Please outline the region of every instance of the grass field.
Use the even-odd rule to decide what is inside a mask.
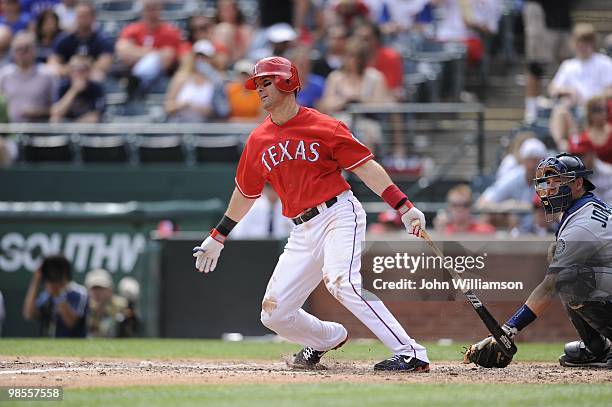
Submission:
[[[429,382],[411,380],[415,375],[367,376],[371,362],[388,357],[387,350],[379,343],[353,341],[329,357],[344,367],[340,373],[295,374],[282,370],[283,377],[267,382],[256,378],[270,373],[266,368],[242,371],[234,370],[227,376],[231,382],[213,380],[220,370],[201,380],[191,371],[187,372],[194,379],[187,384],[168,382],[148,384],[151,379],[146,379],[146,385],[126,385],[110,386],[104,383],[79,386],[73,381],[83,377],[79,375],[62,376],[61,382],[50,382],[54,376],[50,373],[35,376],[41,385],[65,385],[64,402],[44,402],[45,406],[203,406],[358,406],[367,405],[390,406],[398,405],[457,406],[493,405],[540,406],[608,406],[612,405],[612,374],[605,373],[590,382],[590,372],[580,371],[579,382],[574,383],[571,376],[565,376],[557,383],[507,383],[508,375],[521,376],[522,368],[526,371],[545,364],[553,376],[563,373],[562,369],[548,362],[555,362],[562,348],[562,344],[519,344],[519,350],[513,370],[508,370],[503,383],[495,383],[490,376],[499,373],[492,370],[464,367],[455,369],[461,356],[462,343],[443,346],[431,343],[426,344],[434,367],[442,365],[450,367],[429,375],[417,375],[430,378]],[[44,359],[91,360],[150,360],[165,361],[206,360],[209,365],[222,361],[278,361],[280,356],[293,354],[299,347],[286,343],[254,342],[225,342],[214,340],[77,340],[1,339],[0,347],[0,386],[19,384],[22,376],[12,376],[6,364],[17,359],[23,363]],[[350,361],[361,361],[357,368],[362,372],[354,376],[346,376],[351,368]],[[445,383],[448,377],[460,376],[462,372],[467,375],[461,382]],[[0,402],[0,407],[11,405],[26,406],[27,402]],[[159,377],[181,375],[171,369],[166,369]],[[108,379],[110,372],[98,377]],[[29,405],[42,405],[39,401]]]
[[[224,359],[277,359],[279,355],[295,353],[301,347],[285,342],[276,343],[270,342],[228,342],[217,340],[163,339],[138,339],[110,340],[90,339],[86,340],[70,339],[49,340],[45,339],[0,339],[0,355],[99,357],[123,357],[147,359],[187,358]],[[352,341],[338,352],[334,352],[334,356],[339,359],[372,360],[383,359],[389,357],[389,350],[377,341]],[[555,361],[563,348],[562,343],[526,343],[519,345],[521,350],[516,357],[516,361]],[[468,343],[456,343],[446,346],[425,342],[431,360],[461,360],[463,347]]]

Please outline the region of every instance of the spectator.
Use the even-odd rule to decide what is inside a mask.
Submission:
[[[2,0],[2,15],[0,15],[0,25],[8,26],[14,34],[21,31],[28,30],[31,18],[29,13],[25,12],[22,12],[20,2],[19,0]]]
[[[385,0],[381,15],[377,19],[373,19],[373,21],[380,24],[380,31],[387,36],[394,37],[405,40],[420,30],[419,23],[416,18],[425,8],[429,4],[429,0],[414,0],[410,1],[396,0]]]
[[[65,120],[83,123],[95,123],[100,121],[105,107],[105,96],[103,87],[100,83],[96,82],[91,79],[91,61],[87,56],[79,55],[74,55],[71,59],[69,64],[70,72],[70,78],[64,80],[60,83],[55,103],[51,106],[51,122],[60,122]]]
[[[6,315],[4,300],[1,289],[0,291],[0,338],[2,335],[2,329],[3,323],[5,319]]]
[[[120,326],[124,323],[128,307],[128,301],[124,298],[113,293],[113,282],[110,273],[104,269],[95,269],[88,272],[85,277],[85,285],[87,288],[89,296],[89,311],[87,317],[87,321],[88,337],[114,338],[119,336]]]
[[[54,45],[53,54],[50,58],[49,64],[56,73],[61,76],[67,76],[69,73],[68,61],[75,55],[84,55],[88,56],[93,60],[92,73],[92,79],[99,81],[103,81],[111,68],[114,49],[114,44],[99,31],[95,30],[95,8],[90,2],[80,2],[75,6],[76,22],[76,31],[65,33],[59,37]]]
[[[524,229],[519,231],[520,234],[529,234],[539,236],[544,236],[553,234],[557,231],[558,223],[556,222],[551,222],[547,221],[541,198],[535,193],[532,202],[532,212],[533,222]]]
[[[4,25],[0,25],[0,68],[4,67],[4,66],[10,64],[11,60],[10,50],[12,38],[12,32],[8,26]]]
[[[140,298],[140,285],[134,278],[127,276],[119,280],[118,289],[119,295],[127,300],[128,304],[125,313],[125,318],[122,324],[120,324],[119,337],[135,337],[141,335],[141,323],[138,310],[138,306]]]
[[[435,230],[448,236],[458,234],[491,234],[496,232],[495,228],[490,224],[477,221],[473,216],[471,212],[472,206],[472,192],[470,188],[467,184],[459,184],[448,191],[446,198],[447,207],[446,211],[438,215],[434,221]]]
[[[37,50],[36,63],[46,63],[53,50],[53,44],[60,34],[61,30],[58,17],[52,9],[47,9],[39,14],[36,21],[35,31],[37,43]]]
[[[300,77],[301,88],[296,99],[299,105],[313,108],[317,105],[323,94],[325,87],[325,78],[311,72],[311,48],[304,46],[298,46],[289,53],[289,58],[294,64],[298,70]]]
[[[212,41],[215,45],[223,47],[229,54],[229,64],[233,64],[238,60],[244,57],[250,46],[252,35],[252,29],[246,22],[243,14],[238,5],[236,0],[220,0],[217,4],[218,11],[217,15],[216,24],[213,29]]]
[[[171,122],[208,122],[216,116],[225,116],[228,112],[221,112],[217,110],[219,105],[215,98],[225,98],[222,80],[212,66],[215,50],[214,46],[207,40],[200,40],[193,45],[191,54],[183,59],[180,67],[171,80],[166,97],[165,108]]]
[[[63,31],[73,31],[77,28],[76,23],[76,8],[78,4],[78,0],[62,0],[62,2],[55,5],[53,9],[58,16],[60,22],[60,26]]]
[[[0,92],[7,98],[10,122],[32,122],[47,121],[49,117],[49,110],[53,101],[54,81],[53,76],[44,70],[42,66],[35,64],[35,38],[30,32],[19,32],[14,38],[11,47],[11,53],[15,63],[6,66],[0,70]]]
[[[48,9],[51,9],[61,2],[59,0],[21,0],[21,6],[24,12],[27,12],[32,18],[36,18],[43,12]]]
[[[402,59],[398,52],[391,48],[382,46],[382,35],[378,26],[371,22],[367,22],[357,27],[355,34],[358,39],[362,42],[369,53],[368,58],[368,65],[374,67],[384,75],[388,89],[392,92],[395,100],[401,100],[403,97],[403,66]]]
[[[577,156],[582,160],[586,168],[593,170],[593,175],[589,178],[597,188],[597,196],[607,203],[612,202],[612,164],[607,163],[597,158],[596,154],[590,141],[578,135],[573,135],[569,141],[568,152]]]
[[[569,135],[577,133],[578,126],[577,121],[584,116],[583,110],[588,99],[596,95],[612,96],[612,61],[608,56],[596,52],[596,37],[593,27],[589,24],[577,24],[573,31],[572,37],[576,57],[563,62],[549,85],[549,92],[552,97],[559,98],[559,102],[553,110],[550,123],[550,130],[559,150],[563,151],[567,150],[567,142]]]
[[[531,138],[524,141],[521,146],[519,152],[520,166],[494,182],[494,184],[487,188],[477,202],[476,207],[480,210],[489,210],[494,212],[505,209],[509,211],[516,210],[531,210],[532,201],[534,189],[533,182],[537,165],[547,154],[547,150],[544,144],[535,138]],[[521,227],[524,228],[532,222],[531,213],[521,217]]]
[[[262,119],[264,115],[260,99],[256,91],[246,89],[244,85],[245,81],[249,78],[252,73],[254,64],[248,60],[239,60],[234,66],[234,71],[236,76],[235,80],[227,84],[226,91],[230,108],[229,120],[241,122],[250,121],[258,121]]]
[[[287,52],[294,46],[298,36],[297,32],[289,24],[283,23],[279,23],[266,28],[266,36],[269,46],[269,47],[255,51],[256,55],[251,54],[254,59],[260,59],[267,56],[286,56]]]
[[[501,178],[516,168],[520,167],[520,160],[519,153],[521,145],[525,140],[536,137],[536,134],[530,131],[521,131],[514,136],[507,149],[507,154],[503,158],[496,172],[496,180]]]
[[[339,23],[352,30],[353,29],[370,18],[370,10],[363,0],[334,0],[329,2],[327,6],[328,21],[332,24]]]
[[[197,14],[190,17],[188,21],[187,30],[187,41],[189,44],[188,52],[191,50],[191,45],[198,41],[203,39],[211,41],[215,25],[214,21],[212,17],[206,14]]]
[[[282,206],[278,196],[274,190],[266,183],[262,196],[255,201],[252,208],[247,214],[236,226],[232,231],[232,239],[286,239],[289,235],[294,225],[290,220],[282,215]]]
[[[86,337],[86,321],[88,298],[86,288],[72,281],[70,262],[62,255],[46,256],[40,267],[33,275],[25,299],[23,309],[23,314],[26,320],[39,319],[41,336],[60,337]],[[43,291],[37,296],[42,281]]]
[[[372,223],[368,227],[368,232],[374,234],[382,234],[392,232],[404,231],[404,227],[405,228],[400,215],[395,209],[390,209],[379,213],[377,217],[377,222]]]
[[[166,75],[170,74],[175,65],[176,59],[181,49],[181,33],[178,28],[171,24],[161,20],[162,0],[142,0],[142,17],[140,21],[127,25],[122,31],[116,45],[118,59],[130,69],[130,85],[128,89],[130,96],[134,96],[138,92],[147,92],[152,86]]]
[[[583,133],[578,136],[585,145],[594,152],[598,159],[612,165],[612,110],[612,98],[607,102],[605,98],[599,96],[589,99],[586,105],[587,126]]]
[[[333,114],[340,120],[348,121],[349,117],[342,113],[350,103],[374,103],[387,102],[393,100],[387,88],[384,76],[377,69],[367,66],[368,58],[368,51],[360,40],[356,38],[352,38],[347,45],[342,68],[333,72],[328,76],[324,93],[318,107],[323,113]],[[357,134],[371,150],[382,141],[382,131],[379,122],[369,118],[360,118],[355,128]]]
[[[327,34],[325,37],[325,51],[324,55],[314,61],[312,65],[312,72],[325,78],[334,70],[338,70],[342,67],[343,57],[345,52],[346,44],[348,37],[348,30],[343,24],[333,24],[327,30]]]
[[[537,99],[541,91],[541,79],[547,71],[547,67],[557,66],[562,60],[571,57],[570,40],[571,19],[570,14],[570,4],[573,0],[526,0],[523,9],[523,15],[527,71],[525,91],[525,122],[532,123],[537,119]]]

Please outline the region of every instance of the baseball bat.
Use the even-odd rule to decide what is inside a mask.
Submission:
[[[511,357],[517,352],[517,347],[507,334],[503,331],[498,322],[474,293],[471,289],[465,289],[461,288],[462,293],[466,296],[472,306],[489,331],[500,346],[501,350],[506,356]],[[444,255],[431,238],[431,237],[425,230],[421,230],[421,236],[429,245],[438,257],[444,259]],[[451,267],[444,267],[446,270],[454,280],[460,281],[461,279],[460,275]]]

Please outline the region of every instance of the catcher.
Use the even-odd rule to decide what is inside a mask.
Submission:
[[[567,343],[559,361],[562,366],[612,368],[612,208],[598,198],[591,192],[596,187],[586,178],[593,172],[586,169],[580,158],[566,153],[543,159],[537,167],[534,181],[536,192],[542,201],[548,222],[561,215],[555,243],[550,246],[548,253],[549,266],[544,280],[535,288],[526,301],[502,327],[511,338],[541,315],[557,293],[581,340]],[[473,345],[465,352],[464,363],[472,362],[484,367],[506,367],[512,359],[503,354],[499,346],[491,336]]]

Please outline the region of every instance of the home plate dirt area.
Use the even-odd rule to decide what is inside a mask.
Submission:
[[[612,370],[596,369],[564,368],[555,363],[527,362],[514,362],[505,369],[486,369],[453,361],[432,363],[430,373],[407,373],[373,372],[373,361],[352,361],[328,359],[325,364],[328,369],[313,371],[296,370],[287,366],[288,355],[276,361],[248,360],[176,359],[152,360],[97,358],[5,357],[0,357],[0,382],[5,386],[63,386],[67,388],[178,384],[268,384],[337,382],[354,383],[391,383],[395,382],[418,383],[525,383],[534,384],[557,383],[612,383]]]

